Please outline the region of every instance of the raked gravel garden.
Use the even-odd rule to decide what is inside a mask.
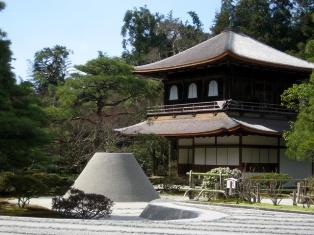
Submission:
[[[255,209],[214,205],[194,204],[188,203],[187,199],[180,196],[162,196],[160,204],[165,203],[177,208],[181,207],[190,210],[200,212],[200,216],[191,219],[171,220],[150,220],[141,218],[140,215],[148,203],[115,203],[111,217],[106,219],[93,220],[71,219],[61,219],[22,217],[0,216],[0,234],[95,234],[219,234],[314,234],[314,214],[297,213],[293,213]],[[33,199],[30,203],[49,208],[51,205],[51,198],[41,198]]]

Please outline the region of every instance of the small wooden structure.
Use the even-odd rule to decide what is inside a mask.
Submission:
[[[223,186],[224,182],[224,179],[227,175],[221,173],[217,174],[211,173],[204,173],[194,172],[191,170],[185,174],[187,174],[188,175],[189,179],[189,188],[185,191],[184,196],[189,196],[190,199],[193,199],[193,193],[198,193],[196,197],[195,198],[196,200],[200,200],[198,199],[205,194],[207,194],[207,198],[210,199],[213,197],[217,197],[219,195],[223,195],[226,199],[227,195],[225,191]],[[197,187],[195,182],[196,180],[200,182],[202,181],[204,177],[211,177],[209,176],[219,177],[219,183],[215,184],[214,188],[198,187]]]

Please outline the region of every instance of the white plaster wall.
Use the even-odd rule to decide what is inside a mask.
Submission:
[[[217,143],[220,144],[239,144],[239,136],[226,136],[222,137],[217,137]]]
[[[280,153],[280,173],[285,173],[292,177],[293,178],[300,179],[308,177],[312,175],[312,163],[309,161],[298,161],[290,159],[289,158],[285,156],[285,150],[281,150]]]
[[[178,160],[179,164],[187,164],[188,162],[188,149],[179,149],[179,153]]]
[[[194,160],[194,164],[199,165],[204,165],[206,164],[205,159],[205,148],[195,148]]]
[[[205,145],[208,144],[206,145],[211,144],[215,144],[215,137],[196,137],[195,140],[195,144],[203,144]]]
[[[193,139],[183,138],[178,140],[178,145],[181,146],[192,146],[193,142]]]
[[[206,165],[215,165],[217,164],[216,153],[216,148],[206,148]]]

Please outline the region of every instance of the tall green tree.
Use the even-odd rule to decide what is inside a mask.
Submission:
[[[122,44],[124,49],[123,57],[131,61],[135,64],[141,64],[145,61],[144,57],[153,49],[155,48],[159,51],[161,46],[163,48],[162,39],[162,35],[158,34],[158,26],[163,17],[163,16],[156,13],[155,14],[151,13],[149,9],[145,6],[146,7],[135,8],[126,12],[123,20],[124,22],[121,31],[123,38]]]
[[[313,0],[306,1],[298,0],[284,0],[280,1],[276,0],[238,0],[234,1],[230,0],[222,0],[221,10],[216,14],[213,27],[211,29],[213,35],[219,34],[224,29],[227,27],[233,26],[241,32],[280,50],[295,54],[301,57],[304,57],[304,52],[307,41],[313,38],[313,15],[314,5]]]
[[[68,74],[69,64],[70,66],[69,57],[71,51],[63,46],[57,45],[51,48],[47,47],[35,53],[33,65],[33,79],[35,87],[37,91],[40,95],[48,95],[49,86],[56,86],[63,83],[65,79]]]
[[[221,0],[221,5],[220,12],[216,13],[214,21],[214,25],[212,26],[211,30],[214,35],[216,35],[220,33],[226,28],[233,26],[234,22],[234,17],[235,11],[234,7],[235,1],[233,0]]]
[[[284,137],[286,141],[287,148],[287,152],[288,156],[296,158],[300,160],[314,160],[314,74],[312,74],[311,79],[308,81],[298,85],[294,85],[283,93],[282,97],[282,101],[285,106],[292,109],[298,111],[298,115],[296,120],[292,123],[290,130],[285,133]]]
[[[11,70],[12,54],[9,47],[11,42],[6,37],[5,33],[1,31],[0,36],[0,120],[0,170],[9,170],[32,166],[32,164],[37,163],[43,155],[40,148],[49,141],[48,135],[46,133],[45,129],[47,122],[46,115],[42,110],[35,96],[34,91],[30,83],[26,82],[22,82],[21,84],[16,84],[15,77]],[[5,4],[0,1],[0,9],[4,8]]]
[[[284,137],[286,141],[287,148],[287,152],[288,156],[302,160],[310,160],[314,161],[314,72],[310,79],[300,84],[295,84],[284,92],[281,97],[282,99],[282,104],[288,108],[294,110],[299,113],[298,114],[296,119],[293,123],[292,121],[290,130],[284,133]],[[308,59],[314,61],[314,40],[309,40],[306,46],[305,54]]]
[[[152,13],[145,7],[138,8],[140,9],[135,8],[126,12],[124,19],[124,24],[122,28],[123,43],[124,51],[123,56],[128,62],[136,65],[153,62],[175,54],[197,44],[206,39],[208,35],[203,32],[202,24],[197,14],[192,11],[188,12],[192,22],[186,21],[186,22],[174,17],[171,10],[167,16],[157,13]]]
[[[57,105],[48,107],[47,111],[53,122],[52,127],[56,137],[54,142],[50,147],[51,155],[59,156],[59,162],[61,167],[67,167],[66,171],[80,172],[92,155],[97,151],[117,151],[117,146],[122,138],[112,129],[132,124],[142,119],[144,114],[146,105],[151,101],[160,97],[161,89],[159,82],[137,78],[133,73],[133,67],[127,64],[121,58],[110,58],[100,54],[98,58],[89,61],[85,64],[74,67],[79,71],[67,78],[62,86],[58,86],[57,93]]]

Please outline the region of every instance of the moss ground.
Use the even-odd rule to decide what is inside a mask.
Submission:
[[[43,207],[30,205],[23,208],[18,207],[16,204],[10,203],[5,199],[4,198],[0,198],[0,215],[11,216],[19,216],[32,217],[51,218],[64,218],[64,217],[56,212]]]

